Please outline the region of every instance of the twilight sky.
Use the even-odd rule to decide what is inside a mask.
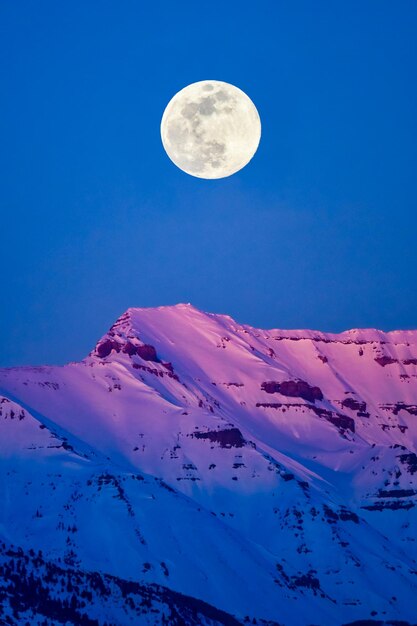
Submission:
[[[72,2],[7,0],[0,4],[0,190],[1,242],[0,251],[1,323],[0,365],[59,363],[81,359],[125,308],[191,302],[203,310],[228,313],[240,321],[261,327],[310,328],[333,332],[355,327],[412,328],[417,327],[417,4],[416,0],[335,2],[322,0],[173,2],[101,1]],[[184,174],[171,163],[161,145],[159,130],[161,115],[172,95],[189,83],[206,79],[225,80],[243,89],[255,103],[261,116],[263,134],[258,152],[250,164],[234,176],[220,180],[201,180]]]

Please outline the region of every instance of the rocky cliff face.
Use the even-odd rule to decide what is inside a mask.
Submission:
[[[261,330],[238,324],[229,317],[204,313],[188,305],[150,309],[130,309],[118,320],[84,361],[61,367],[0,369],[0,476],[2,496],[0,507],[0,618],[9,623],[62,623],[52,601],[58,596],[68,610],[95,624],[189,623],[194,624],[241,623],[254,618],[291,626],[348,624],[360,620],[416,622],[417,577],[416,518],[417,486],[417,331],[352,330],[337,335],[310,331]],[[39,569],[56,573],[41,577],[44,601],[20,600],[9,581],[11,568],[23,568],[32,596]]]

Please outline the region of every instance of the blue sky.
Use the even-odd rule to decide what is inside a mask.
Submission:
[[[129,306],[155,306],[185,301],[209,311],[228,313],[240,321],[261,327],[312,328],[333,332],[353,327],[416,328],[417,286],[417,2],[330,1],[188,2],[91,1],[70,3],[21,1],[0,4],[0,184],[1,242],[0,251],[1,323],[0,365],[59,363],[82,358],[111,323]],[[174,166],[163,151],[159,133],[160,118],[168,101],[180,88],[203,78],[228,81],[244,90],[256,104],[262,120],[263,135],[257,155],[245,169],[228,179],[206,181],[188,176]]]

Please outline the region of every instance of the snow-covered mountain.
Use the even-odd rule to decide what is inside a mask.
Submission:
[[[305,331],[261,330],[238,324],[228,316],[204,313],[187,304],[149,309],[128,309],[83,361],[62,366],[0,369],[0,624],[216,624],[275,623],[290,626],[417,622],[417,331],[352,330],[339,334]]]

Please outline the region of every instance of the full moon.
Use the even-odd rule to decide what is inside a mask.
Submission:
[[[213,80],[204,80],[189,85],[178,92],[167,105],[161,120],[161,136],[164,149],[175,165],[185,172],[193,176],[206,179],[217,179],[232,175],[247,165],[257,150],[261,134],[261,123],[257,109],[249,97],[237,87],[225,82]]]

